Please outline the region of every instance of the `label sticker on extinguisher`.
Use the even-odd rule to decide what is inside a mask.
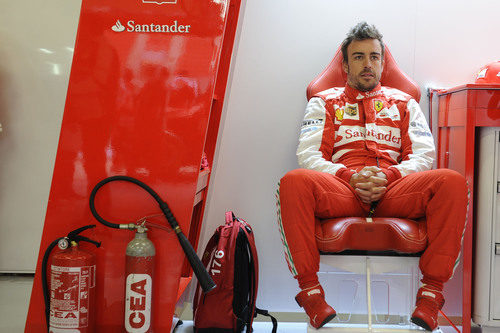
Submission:
[[[51,293],[50,324],[51,328],[57,328],[66,329],[88,327],[88,318],[89,300],[90,288],[95,288],[95,265],[91,266],[77,267],[65,267],[51,265]]]
[[[150,275],[146,274],[129,274],[126,279],[126,291],[125,326],[128,333],[144,333],[149,330],[151,322],[151,310],[152,288],[152,279]]]

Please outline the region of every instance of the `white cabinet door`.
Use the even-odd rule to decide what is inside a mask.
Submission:
[[[496,192],[492,194],[496,197],[494,201],[496,204],[494,208],[492,222],[492,230],[491,253],[492,258],[491,261],[492,266],[491,275],[490,312],[490,318],[493,320],[500,320],[500,251],[497,255],[496,244],[500,244],[500,194],[498,193],[499,187]],[[500,132],[496,131],[496,162],[495,168],[497,184],[500,184],[500,144],[499,142]]]
[[[493,262],[493,268],[491,273],[492,283],[492,290],[490,295],[491,313],[491,319],[500,321],[500,255],[495,255]]]

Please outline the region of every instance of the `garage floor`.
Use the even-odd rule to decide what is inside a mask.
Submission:
[[[23,332],[25,324],[33,281],[33,277],[27,276],[22,276],[0,275],[0,332],[12,333]],[[307,323],[302,323],[279,322],[278,327],[278,333],[307,333]],[[253,326],[255,333],[267,333],[272,331],[272,324],[269,322],[255,322]],[[183,324],[176,329],[176,333],[193,333],[193,325],[192,321],[184,321]],[[326,333],[331,332],[343,332],[346,328],[338,327],[327,329],[322,329],[318,331]],[[366,332],[366,328],[360,326],[356,328],[351,326],[349,332]],[[452,333],[457,332],[451,327],[442,327],[442,333]],[[477,333],[481,332],[480,328],[475,328],[472,332]]]

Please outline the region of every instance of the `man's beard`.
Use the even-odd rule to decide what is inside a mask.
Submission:
[[[363,84],[360,78],[364,73],[368,73],[365,71],[361,72],[358,76],[351,76],[349,67],[348,69],[347,76],[348,77],[348,81],[352,82],[351,86],[357,90],[365,92],[373,90],[379,83],[380,81],[380,77],[377,77],[374,73],[370,71],[369,73],[371,73],[374,77],[374,82],[369,84]]]
[[[377,78],[375,74],[372,72],[368,72],[373,75],[374,80],[373,83],[363,84],[362,81],[362,77],[360,78],[356,77],[355,84],[355,88],[358,90],[365,92],[373,90],[378,84],[380,79],[381,78]],[[363,72],[358,75],[361,76],[366,73],[369,73],[367,72]]]
[[[378,84],[378,81],[376,81],[373,83],[366,85],[365,85],[359,80],[358,79],[355,83],[355,87],[354,88],[358,89],[357,90],[365,92],[373,90]]]

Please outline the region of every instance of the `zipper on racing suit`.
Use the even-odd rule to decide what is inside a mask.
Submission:
[[[369,213],[368,212],[368,217],[372,217],[377,206],[378,202],[378,201],[376,202],[372,202],[371,205]],[[379,161],[379,157],[377,155],[376,157],[377,167],[380,167]]]

